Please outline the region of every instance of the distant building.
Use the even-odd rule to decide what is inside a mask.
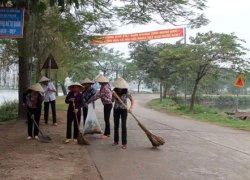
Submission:
[[[13,64],[11,65],[7,68],[0,68],[0,87],[2,88],[6,88],[17,89],[18,87],[18,81],[19,77],[18,72],[18,64]]]

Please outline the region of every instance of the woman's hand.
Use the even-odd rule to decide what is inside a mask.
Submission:
[[[70,98],[69,100],[70,102],[74,102],[75,98]]]
[[[74,113],[78,113],[78,109],[74,109]]]
[[[133,108],[131,105],[130,108],[128,110],[129,113],[131,113]]]

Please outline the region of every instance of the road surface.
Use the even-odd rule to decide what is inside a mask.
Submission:
[[[138,126],[130,115],[127,122],[128,132],[128,149],[124,150],[119,147],[110,145],[113,143],[113,128],[111,132],[112,136],[106,140],[101,140],[98,135],[88,135],[87,138],[91,141],[92,145],[87,147],[90,155],[94,162],[97,169],[104,180],[181,180],[186,179],[191,180],[210,179],[231,179],[233,180],[250,179],[250,133],[245,131],[235,130],[228,128],[218,126],[208,123],[195,121],[187,117],[167,114],[153,110],[145,106],[145,103],[154,98],[157,98],[157,95],[149,94],[144,95],[135,95],[135,99],[136,103],[134,107],[134,113],[150,131],[154,134],[161,136],[165,139],[166,144],[156,149],[153,149],[150,142],[142,130]],[[97,114],[103,128],[103,113],[101,104],[97,102]],[[113,127],[113,118],[111,114],[111,127]]]

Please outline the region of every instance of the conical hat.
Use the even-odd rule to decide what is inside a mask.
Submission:
[[[38,83],[31,85],[28,89],[39,92],[44,92],[44,90],[40,84]]]
[[[82,82],[81,84],[93,84],[95,83],[88,78],[85,78]]]
[[[100,75],[94,80],[100,83],[108,83],[109,81],[105,76],[101,75]]]
[[[73,86],[79,86],[81,90],[81,92],[84,88],[80,83],[76,82],[74,83],[69,86],[68,85],[68,90],[71,90]]]
[[[44,76],[39,80],[39,83],[47,81],[50,81],[50,79]]]
[[[117,80],[113,82],[113,85],[115,88],[126,89],[130,86],[128,84],[123,78],[118,78]]]

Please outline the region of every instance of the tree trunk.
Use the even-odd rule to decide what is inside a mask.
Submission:
[[[164,82],[164,89],[163,94],[163,98],[166,98],[167,96],[167,89],[168,91],[167,86]]]
[[[62,91],[64,95],[67,95],[67,91],[63,83],[59,83],[61,87]]]
[[[116,80],[118,77],[118,70],[116,70]]]
[[[26,117],[25,113],[24,108],[22,105],[22,102],[23,94],[28,88],[30,84],[28,76],[29,76],[28,64],[29,64],[28,58],[21,55],[19,55],[19,89],[18,93],[19,101],[19,106],[18,110],[19,118],[24,118]],[[22,44],[21,42],[18,44]]]
[[[138,83],[138,94],[140,91],[141,80],[139,80]]]
[[[29,48],[28,43],[27,32],[28,18],[26,17],[24,18],[26,22],[24,24],[23,34],[23,38],[19,39],[18,40],[18,47],[19,65],[19,89],[18,93],[19,101],[18,114],[20,119],[26,118],[26,115],[24,107],[22,106],[22,102],[23,94],[28,88],[30,85],[30,78],[32,78],[28,75],[30,75],[29,70]],[[27,16],[26,12],[25,15],[26,16]]]
[[[58,96],[58,80],[57,76],[58,78],[57,73],[59,72],[56,72],[55,75],[55,84],[56,92],[56,96]]]
[[[160,101],[161,103],[163,98],[162,95],[162,83],[160,83]]]
[[[3,74],[3,78],[4,86],[6,86],[6,82],[7,72],[6,67]]]
[[[192,111],[194,106],[195,101],[195,97],[198,86],[199,80],[196,80],[195,83],[193,91],[191,97],[190,102],[190,106],[189,110]]]

